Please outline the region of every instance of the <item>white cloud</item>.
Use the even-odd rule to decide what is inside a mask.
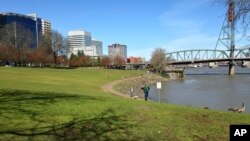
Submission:
[[[161,15],[158,18],[162,26],[170,33],[177,36],[180,35],[186,35],[193,34],[197,33],[200,34],[199,32],[203,29],[205,24],[207,23],[207,19],[200,15],[200,12],[202,6],[203,8],[206,3],[207,5],[207,1],[187,0],[189,1],[179,1],[174,4],[171,8],[167,10]]]
[[[166,42],[163,46],[165,47],[168,52],[179,51],[179,50],[200,49],[214,49],[218,38],[218,35],[212,35],[207,32],[207,25],[208,19],[201,14],[200,11],[209,4],[209,0],[198,1],[196,0],[185,0],[183,1],[178,1],[161,15],[158,18],[161,24],[168,33],[169,34],[168,38]]]
[[[199,49],[214,49],[216,44],[217,38],[219,37],[214,36],[210,36],[199,34],[201,35],[196,34],[195,35],[180,37],[181,38],[177,38],[166,43],[164,46],[168,52],[170,52],[182,50]]]

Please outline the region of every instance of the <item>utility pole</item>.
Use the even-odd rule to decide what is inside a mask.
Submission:
[[[235,11],[235,5],[234,0],[230,0],[228,11],[228,20],[230,27],[231,31],[231,35],[230,40],[231,40],[230,45],[230,54],[229,69],[229,75],[234,75],[235,73],[235,64],[234,59],[235,43],[235,13],[234,15]]]

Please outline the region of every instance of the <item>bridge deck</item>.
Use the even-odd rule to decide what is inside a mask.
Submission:
[[[171,65],[186,64],[202,63],[217,62],[228,62],[232,60],[232,58],[227,58],[223,59],[216,59],[202,60],[187,61],[177,61],[179,62],[173,61],[171,62],[170,60],[167,64]],[[235,61],[242,61],[242,60],[246,61],[250,61],[250,57],[246,58],[234,58]]]

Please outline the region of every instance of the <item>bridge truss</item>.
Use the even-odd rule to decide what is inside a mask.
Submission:
[[[177,61],[180,65],[183,62],[188,62],[192,63],[199,62],[207,62],[224,61],[230,58],[230,51],[228,50],[221,50],[203,49],[199,49],[197,50],[189,50],[179,51],[168,53],[166,55],[169,61],[173,63],[177,63]],[[239,49],[235,49],[235,54],[234,59],[240,59],[244,60],[244,57],[247,61],[250,57],[250,46],[248,47],[243,48]]]

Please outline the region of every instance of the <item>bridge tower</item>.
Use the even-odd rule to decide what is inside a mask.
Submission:
[[[229,65],[229,70],[228,74],[230,75],[234,75],[235,73],[235,67],[234,69],[235,63],[234,59],[235,57],[234,53],[235,51],[235,4],[234,0],[230,0],[228,7],[228,10],[222,27],[221,30],[218,40],[216,45],[215,50],[217,49],[218,45],[219,42],[227,48],[229,52],[229,60],[230,58]]]
[[[231,32],[230,41],[230,54],[229,69],[229,75],[234,75],[235,73],[235,69],[234,67],[235,63],[234,59],[235,43],[235,5],[234,0],[230,0],[229,6],[228,9],[228,20]]]

